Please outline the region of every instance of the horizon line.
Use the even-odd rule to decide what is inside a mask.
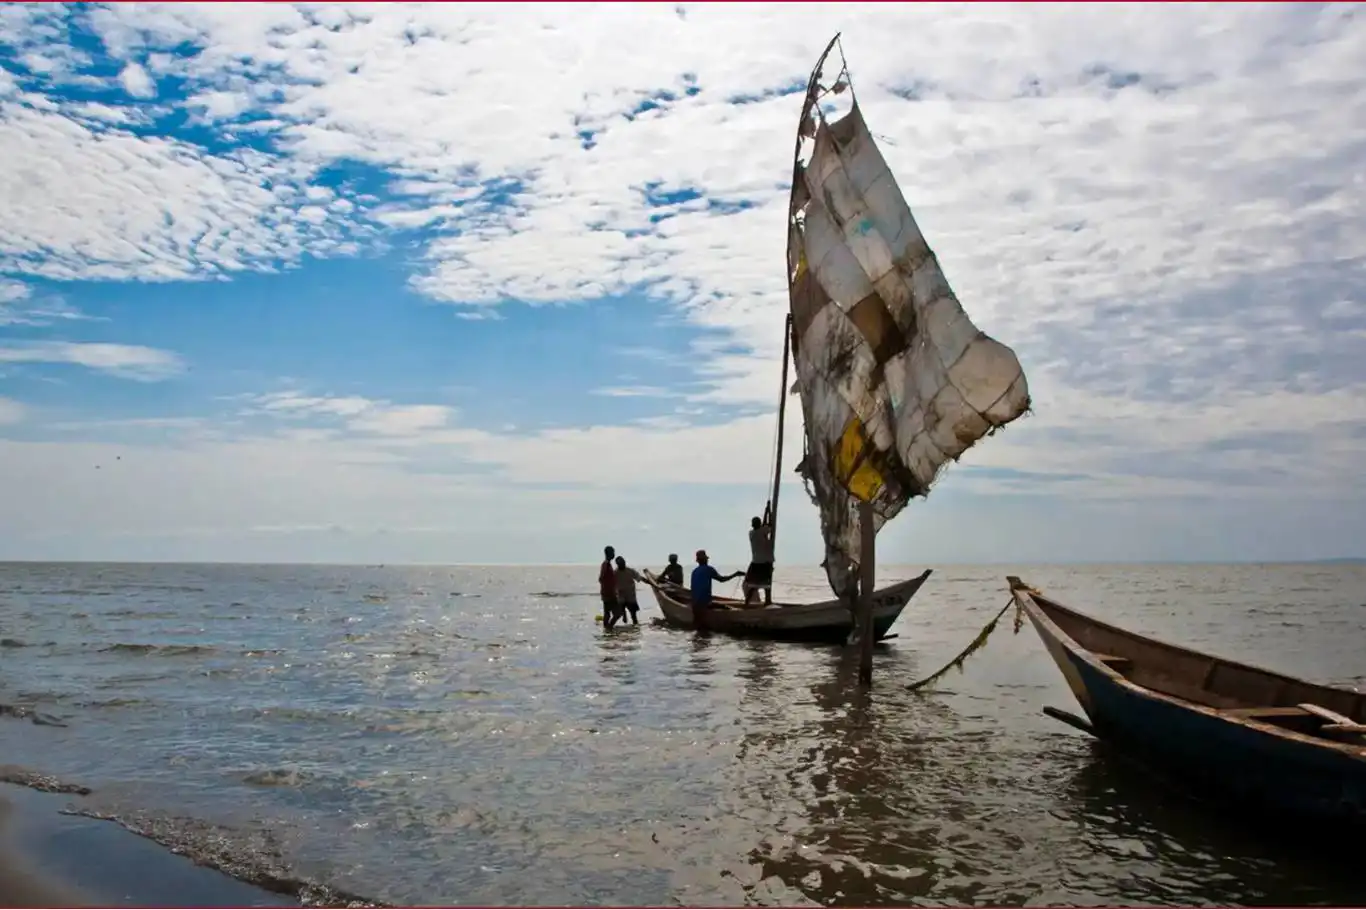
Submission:
[[[353,562],[293,561],[181,560],[39,559],[0,559],[0,566],[19,565],[132,565],[155,566],[266,566],[297,567],[369,568],[591,568],[599,562]],[[1023,566],[1034,567],[1127,566],[1242,566],[1350,564],[1366,563],[1366,556],[1350,556],[1307,559],[1196,560],[1115,560],[951,562],[938,562],[937,566],[960,567],[984,567]],[[879,566],[897,568],[921,566],[935,568],[934,564],[887,562]],[[801,564],[803,568],[820,569],[819,564]]]

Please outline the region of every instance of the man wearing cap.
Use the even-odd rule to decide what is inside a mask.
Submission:
[[[714,567],[709,564],[707,553],[699,548],[695,555],[697,565],[691,572],[690,584],[691,602],[693,609],[695,626],[700,629],[706,628],[706,620],[712,604],[712,581],[726,582],[742,576],[744,572],[738,571],[726,576],[720,575]]]

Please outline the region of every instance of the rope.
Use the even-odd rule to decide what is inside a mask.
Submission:
[[[1024,615],[1013,594],[1011,598],[999,611],[979,632],[966,648],[947,664],[931,675],[907,686],[908,690],[914,692],[929,686],[953,669],[961,669],[966,660],[985,645],[1001,619],[1014,603],[1016,607],[1013,634],[1018,634],[1023,625]]]

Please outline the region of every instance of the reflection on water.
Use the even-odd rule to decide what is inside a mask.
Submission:
[[[300,865],[351,890],[397,903],[572,904],[1340,904],[1360,900],[1350,864],[1265,839],[1154,782],[1038,712],[1045,703],[1073,708],[1071,697],[1031,630],[1014,637],[1004,623],[986,650],[932,692],[911,694],[903,688],[957,652],[1004,599],[1004,569],[940,567],[897,624],[898,641],[879,650],[874,691],[857,689],[853,657],[838,649],[735,640],[663,628],[649,621],[608,634],[595,621],[594,569],[67,566],[0,566],[0,703],[22,703],[71,724],[51,729],[0,717],[6,760],[94,783],[98,799],[245,825],[268,819]],[[1360,678],[1366,634],[1357,618],[1366,572],[1354,567],[1099,567],[1018,572],[1068,602],[1150,633],[1321,680]],[[825,591],[819,570],[779,578],[779,597],[816,598]],[[887,582],[919,572],[884,567]]]

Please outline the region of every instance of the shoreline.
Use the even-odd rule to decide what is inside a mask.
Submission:
[[[224,830],[210,824],[137,812],[105,813],[87,798],[90,789],[20,768],[0,766],[0,907],[376,907],[385,905],[293,875],[270,845],[226,837]]]

